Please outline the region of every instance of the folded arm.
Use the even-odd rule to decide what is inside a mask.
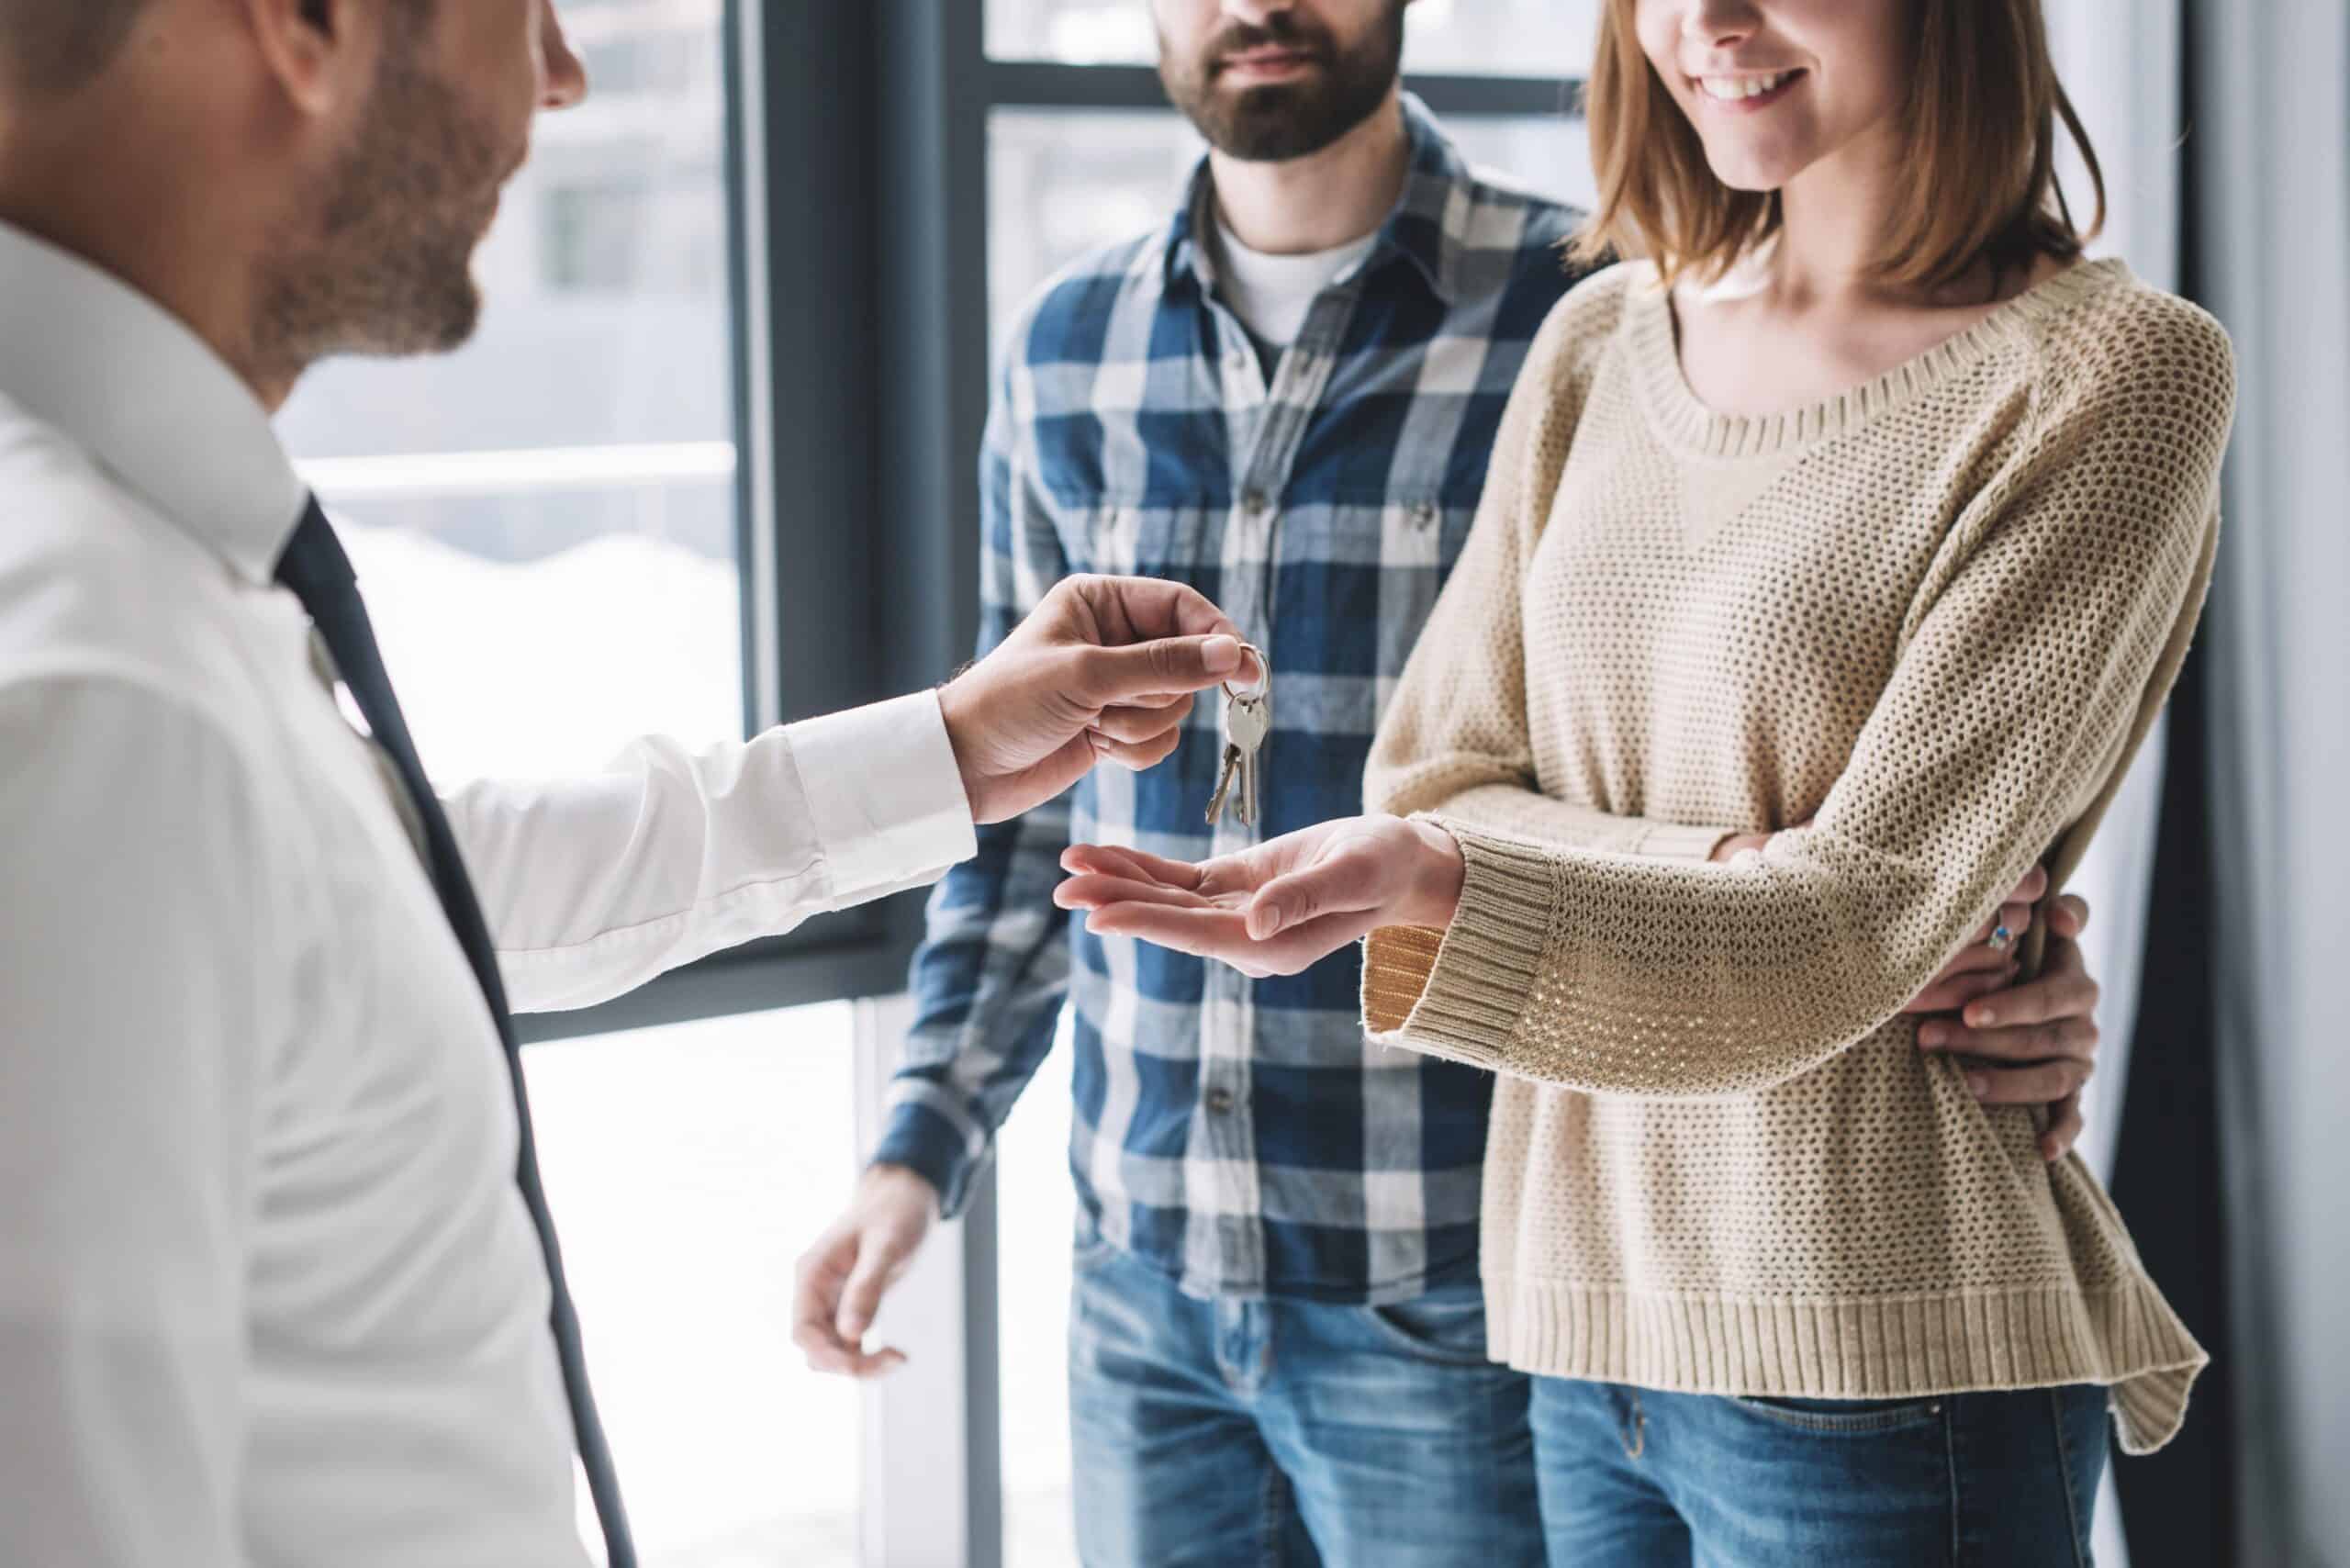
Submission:
[[[1994,482],[1914,611],[1903,653],[1845,770],[1812,825],[1775,834],[1765,850],[1722,867],[1590,855],[1450,815],[1448,797],[1398,768],[1377,801],[1427,812],[1459,843],[1466,872],[1446,932],[1379,931],[1370,941],[1365,984],[1371,1025],[1404,1045],[1575,1088],[1639,1093],[1709,1093],[1763,1086],[1806,1071],[1898,1014],[2053,846],[2059,874],[2095,816],[2175,677],[2210,574],[2227,409],[2093,390],[2046,413],[2029,456]],[[1442,730],[1441,695],[1401,693],[1397,706]],[[1454,625],[1451,646],[1481,644],[1475,627]]]

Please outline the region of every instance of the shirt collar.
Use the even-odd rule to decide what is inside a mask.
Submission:
[[[1416,95],[1400,95],[1407,140],[1408,167],[1403,193],[1379,232],[1379,241],[1362,270],[1375,269],[1393,254],[1408,260],[1444,305],[1455,304],[1472,210],[1470,167]],[[1166,280],[1171,285],[1187,274],[1207,289],[1214,286],[1213,247],[1203,241],[1214,230],[1211,162],[1203,155],[1191,175],[1185,198],[1164,234],[1162,247]]]
[[[255,583],[268,583],[306,505],[307,493],[254,392],[201,338],[161,305],[95,265],[0,220],[0,393],[85,449],[120,482]]]

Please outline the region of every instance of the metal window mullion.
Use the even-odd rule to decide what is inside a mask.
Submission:
[[[984,73],[987,105],[997,108],[1163,111],[1169,105],[1156,69],[1142,65],[1081,65],[1024,60],[988,61]],[[1439,115],[1457,117],[1532,118],[1575,112],[1580,97],[1581,80],[1571,78],[1406,73],[1406,86]]]
[[[859,1568],[1001,1568],[1000,1422],[996,1394],[996,1212],[992,1170],[976,1179],[968,1208],[957,1221],[938,1226],[888,1294],[872,1338],[907,1350],[905,1365],[864,1387],[863,1477],[858,1557]],[[888,1081],[915,1011],[910,996],[861,999],[856,1005],[857,1147],[869,1148],[881,1131]]]
[[[878,660],[900,687],[943,679],[968,654],[976,633],[979,524],[976,463],[989,390],[987,117],[979,5],[933,0],[872,0],[854,9],[867,20],[873,47],[872,179],[884,198],[873,207],[873,286],[876,290],[876,419],[890,439],[878,467],[873,541],[888,567]],[[1002,1545],[995,1220],[992,1179],[983,1176],[963,1217],[932,1239],[934,1282],[919,1327],[930,1336],[935,1382],[908,1381],[912,1364],[888,1378],[869,1399],[867,1568],[1002,1568]],[[860,1008],[876,1033],[859,1057],[878,1072],[912,1024],[912,1003],[901,999]],[[921,931],[920,909],[901,905],[897,930],[909,941]]]
[[[905,961],[901,946],[852,931],[848,941],[792,945],[780,939],[749,944],[660,976],[621,997],[598,1005],[564,1012],[520,1014],[514,1019],[519,1038],[530,1045],[685,1023],[711,1017],[793,1007],[892,991],[904,984]]]
[[[738,567],[741,578],[742,646],[745,734],[756,734],[780,722],[783,711],[773,396],[772,326],[767,307],[772,285],[767,240],[769,206],[766,136],[764,6],[727,0],[724,12],[724,79],[729,115],[726,156],[735,418]]]

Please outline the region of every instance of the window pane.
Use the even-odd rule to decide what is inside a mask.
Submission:
[[[991,317],[999,341],[1029,295],[1051,272],[1094,247],[1158,229],[1168,222],[1203,143],[1182,118],[1170,111],[997,110],[990,118],[989,273]],[[1594,195],[1583,122],[1562,115],[1532,118],[1454,116],[1445,128],[1470,160],[1549,196],[1587,206]]]
[[[1591,169],[1587,128],[1583,118],[1561,114],[1537,118],[1453,117],[1445,121],[1447,131],[1472,163],[1552,198],[1589,210],[1595,199],[1595,182]]]
[[[860,1490],[860,1392],[849,1380],[809,1372],[790,1340],[790,1297],[796,1251],[833,1218],[855,1167],[851,1005],[843,1002],[532,1047],[525,1059],[543,1167],[584,1330],[594,1382],[645,1568],[854,1568]],[[583,1533],[596,1535],[583,1497]]]
[[[1407,12],[1406,71],[1422,73],[1524,75],[1581,75],[1588,70],[1602,0],[1419,0]],[[987,0],[986,41],[989,53],[998,59],[1034,59],[1072,63],[1153,63],[1157,58],[1157,41],[1147,0]]]
[[[989,273],[991,321],[999,340],[1029,294],[1052,272],[1088,250],[1165,225],[1181,196],[1185,176],[1205,147],[1185,120],[1171,111],[997,110],[990,118]]]
[[[1470,73],[1525,76],[1581,76],[1588,73],[1603,0],[1418,0],[1409,10],[1405,70],[1431,73]]]
[[[1066,1012],[1051,1056],[1028,1088],[1000,1137],[998,1148],[999,1328],[1005,1562],[1022,1568],[1078,1568],[1071,1500],[1067,1342],[1075,1197],[1069,1167],[1073,1051]]]
[[[330,362],[308,375],[278,421],[288,446],[341,521],[423,756],[440,778],[593,767],[630,735],[661,730],[695,744],[740,735],[742,725],[720,0],[564,0],[562,16],[592,78],[586,105],[540,119],[532,159],[511,185],[476,266],[487,303],[476,341],[441,359]]]

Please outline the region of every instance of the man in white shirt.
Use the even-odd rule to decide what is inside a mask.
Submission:
[[[1230,623],[1188,588],[1097,577],[1063,586],[1002,650],[944,689],[698,755],[650,739],[594,778],[431,795],[330,530],[274,438],[268,417],[311,363],[335,352],[426,353],[463,342],[481,307],[468,268],[538,109],[576,102],[586,85],[546,0],[0,0],[0,1561],[14,1568],[577,1568],[572,1442],[598,1478],[600,1450],[513,1074],[508,1010],[592,1003],[700,955],[935,876],[972,850],[974,821],[997,821],[1053,797],[1102,757],[1143,767],[1171,750],[1192,692],[1238,670]],[[599,1489],[612,1561],[632,1560],[614,1497]],[[370,722],[365,739],[339,712],[335,677]]]

